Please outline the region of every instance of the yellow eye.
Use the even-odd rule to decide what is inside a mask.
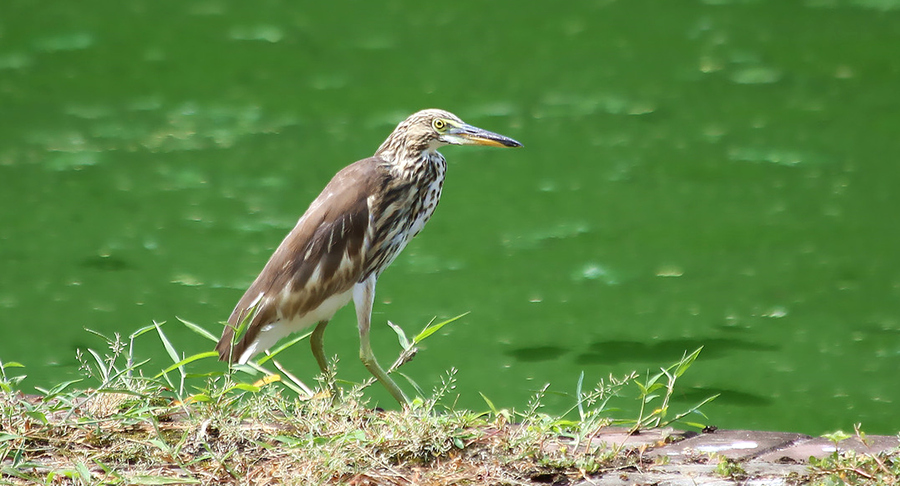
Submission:
[[[446,127],[446,122],[442,119],[434,119],[432,124],[434,129],[438,131],[443,131]]]

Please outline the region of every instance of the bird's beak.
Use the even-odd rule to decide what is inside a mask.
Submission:
[[[453,126],[445,135],[447,142],[451,144],[464,145],[479,145],[499,147],[522,147],[521,143],[508,137],[463,123],[457,126]]]

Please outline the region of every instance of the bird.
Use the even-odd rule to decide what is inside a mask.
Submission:
[[[352,300],[356,311],[362,363],[402,407],[409,404],[409,399],[378,363],[370,344],[371,315],[378,278],[430,219],[440,199],[447,168],[446,160],[437,150],[444,145],[478,145],[500,147],[522,147],[521,143],[511,138],[467,124],[450,112],[438,109],[424,109],[401,121],[372,156],[353,163],[337,172],[283,240],[234,308],[216,347],[221,361],[244,364],[288,335],[314,327],[309,340],[312,353],[322,373],[327,374],[328,366],[324,351],[324,330],[334,314]]]

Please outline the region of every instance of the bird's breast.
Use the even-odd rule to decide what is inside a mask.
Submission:
[[[427,184],[427,189],[423,190],[410,227],[411,238],[417,235],[424,227],[433,214],[440,200],[443,182],[443,176]]]
[[[445,164],[436,164],[423,174],[424,177],[412,180],[395,180],[390,189],[384,192],[385,196],[381,201],[373,201],[375,207],[372,213],[373,219],[369,263],[368,268],[380,272],[390,265],[411,239],[421,231],[434,212],[441,196],[445,170]]]

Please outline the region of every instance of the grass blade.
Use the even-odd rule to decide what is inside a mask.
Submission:
[[[214,358],[218,358],[218,352],[214,351],[199,353],[183,359],[175,363],[159,373],[152,379],[157,379],[161,377],[165,374],[175,370],[189,363],[202,359],[214,357]]]
[[[583,396],[582,391],[583,389],[584,371],[582,370],[579,376],[576,386],[576,394],[577,406],[579,414],[580,419],[583,420],[585,419],[585,414],[583,404]]]
[[[298,342],[310,336],[313,332],[309,332],[298,336],[279,346],[272,350],[264,357],[258,360],[258,364],[262,365],[271,360],[280,353],[285,350],[289,348]]]
[[[488,406],[491,412],[495,417],[498,415],[498,411],[493,402],[485,395],[481,392],[479,392],[479,394],[483,399]]]
[[[467,312],[457,316],[436,324],[426,326],[413,340],[414,345],[419,343],[433,334],[439,330],[446,325],[455,321],[469,314],[471,312]]]
[[[147,332],[153,330],[155,327],[155,321],[154,324],[148,325],[141,328],[137,330],[128,336],[132,340],[133,340]]]
[[[689,355],[687,355],[680,360],[677,364],[674,373],[675,377],[679,377],[684,374],[697,358],[704,347],[701,346]]]
[[[200,484],[202,481],[190,478],[155,476],[143,475],[145,476],[135,476],[128,478],[128,483],[136,485],[163,485],[186,484]]]
[[[177,352],[162,330],[161,325],[165,323],[159,323],[152,321],[166,350],[173,362],[177,362],[180,361],[179,356]]]
[[[410,348],[412,344],[407,337],[405,333],[401,327],[395,324],[388,320],[387,324],[394,330],[398,337],[398,339],[401,345],[402,349],[406,350]]]
[[[218,342],[218,338],[217,338],[211,333],[197,324],[188,321],[176,316],[179,321],[187,327],[199,335],[213,342]]]

